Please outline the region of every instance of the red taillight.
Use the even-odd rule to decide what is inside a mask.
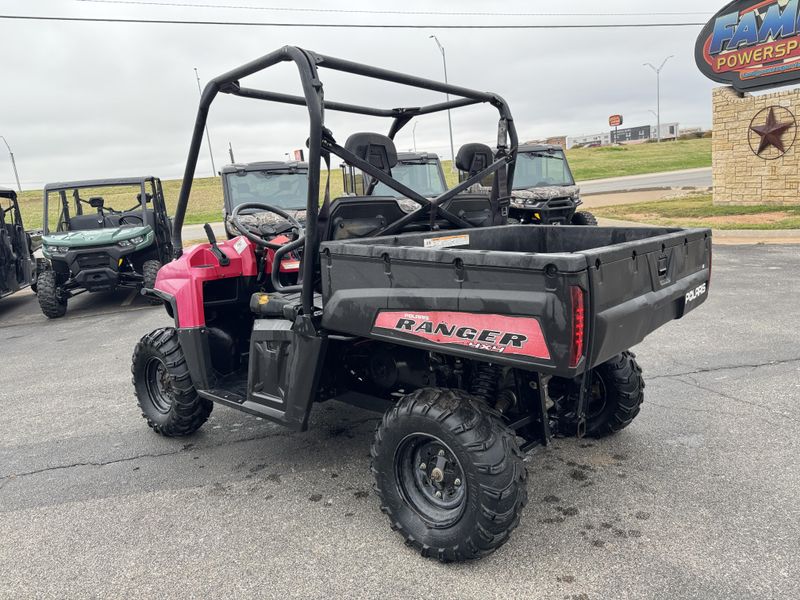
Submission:
[[[570,291],[572,310],[572,337],[569,366],[573,368],[577,366],[583,354],[584,347],[585,327],[585,311],[584,292],[579,286],[571,286]]]
[[[709,244],[708,261],[709,277],[708,275],[707,289],[711,288],[710,287],[710,284],[712,272],[713,254],[713,249],[710,243]]]

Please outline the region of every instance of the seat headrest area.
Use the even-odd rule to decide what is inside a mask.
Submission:
[[[396,165],[398,160],[396,148],[393,141],[388,137],[382,134],[367,132],[351,134],[345,143],[344,148],[383,172],[390,174],[392,168]]]
[[[456,156],[456,167],[460,170],[467,173],[472,176],[485,169],[493,162],[493,154],[491,150],[487,145],[479,143],[469,143],[462,146],[459,150]]]

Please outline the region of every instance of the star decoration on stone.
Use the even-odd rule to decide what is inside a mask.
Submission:
[[[761,139],[756,154],[760,156],[765,150],[772,146],[776,148],[782,154],[786,152],[782,137],[785,132],[793,127],[794,123],[790,122],[784,123],[778,123],[775,114],[774,108],[770,108],[764,125],[751,125],[750,129],[760,136]]]

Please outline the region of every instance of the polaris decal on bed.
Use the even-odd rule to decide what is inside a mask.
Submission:
[[[687,304],[699,298],[705,294],[707,290],[707,284],[703,282],[703,284],[690,291],[685,294],[685,301]]]
[[[538,320],[532,317],[514,317],[499,315],[462,312],[430,312],[418,313],[403,311],[380,311],[376,318],[373,327],[374,333],[389,332],[417,337],[439,344],[458,345],[492,353],[522,355],[537,358],[549,359],[550,355]]]

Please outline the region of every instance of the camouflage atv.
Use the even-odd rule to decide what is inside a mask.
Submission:
[[[509,217],[523,224],[533,223],[537,224],[598,225],[595,216],[589,212],[576,210],[582,203],[580,195],[563,150],[560,146],[537,144],[526,144],[519,147],[509,212]]]

